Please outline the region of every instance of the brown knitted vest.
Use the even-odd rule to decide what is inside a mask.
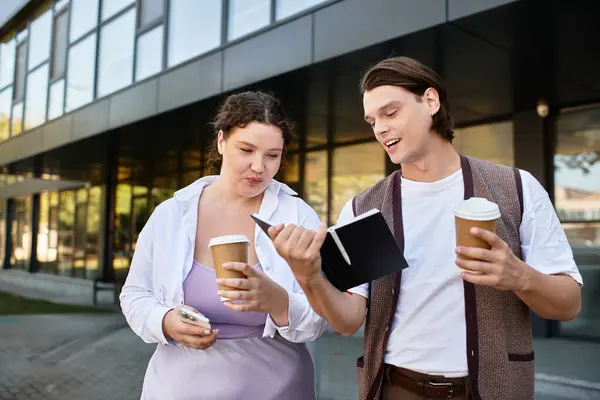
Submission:
[[[467,331],[467,359],[473,399],[516,400],[532,400],[534,396],[534,359],[529,309],[513,292],[498,290],[465,282],[465,319]],[[522,185],[520,175],[517,169],[467,157],[461,157],[462,170],[465,188],[465,199],[475,196],[486,198],[498,204],[502,215],[497,222],[495,233],[503,239],[517,256],[521,258],[519,229],[523,212]],[[357,361],[359,380],[359,400],[379,400],[382,392],[384,357],[391,326],[399,298],[401,273],[396,273],[371,282],[369,303],[365,327],[364,356]],[[397,171],[354,198],[353,205],[355,216],[376,207],[381,210],[401,249],[405,249],[402,218],[400,172]]]

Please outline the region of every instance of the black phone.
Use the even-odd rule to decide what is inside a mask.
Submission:
[[[271,223],[263,220],[259,218],[258,213],[257,215],[256,213],[251,215],[252,218],[255,222],[267,235],[268,237],[268,230],[272,225]]]

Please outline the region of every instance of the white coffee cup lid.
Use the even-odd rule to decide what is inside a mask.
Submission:
[[[463,201],[456,206],[453,211],[455,216],[464,219],[482,221],[494,220],[500,217],[500,211],[498,205],[484,198],[474,197],[464,201]]]
[[[244,235],[227,235],[225,236],[221,236],[212,238],[209,242],[208,246],[211,247],[217,245],[221,245],[237,243],[247,243],[249,242],[248,238]]]

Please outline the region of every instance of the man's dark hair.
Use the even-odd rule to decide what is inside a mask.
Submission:
[[[387,85],[400,87],[412,93],[421,101],[421,97],[428,88],[434,88],[439,94],[440,107],[437,113],[433,116],[432,123],[432,129],[443,138],[451,142],[454,137],[454,124],[453,119],[449,111],[449,107],[447,97],[447,93],[441,78],[435,71],[416,60],[406,57],[393,57],[381,61],[369,69],[364,75],[361,81],[360,88],[362,94],[378,87]]]

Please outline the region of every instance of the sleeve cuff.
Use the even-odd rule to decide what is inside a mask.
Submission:
[[[167,312],[174,308],[169,307],[159,306],[152,309],[149,314],[147,320],[146,327],[151,336],[156,339],[157,342],[164,345],[170,344],[170,343],[165,336],[162,327],[162,323],[165,316]]]
[[[294,324],[296,316],[294,311],[298,309],[296,308],[303,305],[301,304],[297,304],[298,300],[295,294],[288,292],[288,324],[285,326],[280,326],[275,323],[270,314],[267,315],[265,334],[271,338],[277,330],[282,335],[289,331]]]

